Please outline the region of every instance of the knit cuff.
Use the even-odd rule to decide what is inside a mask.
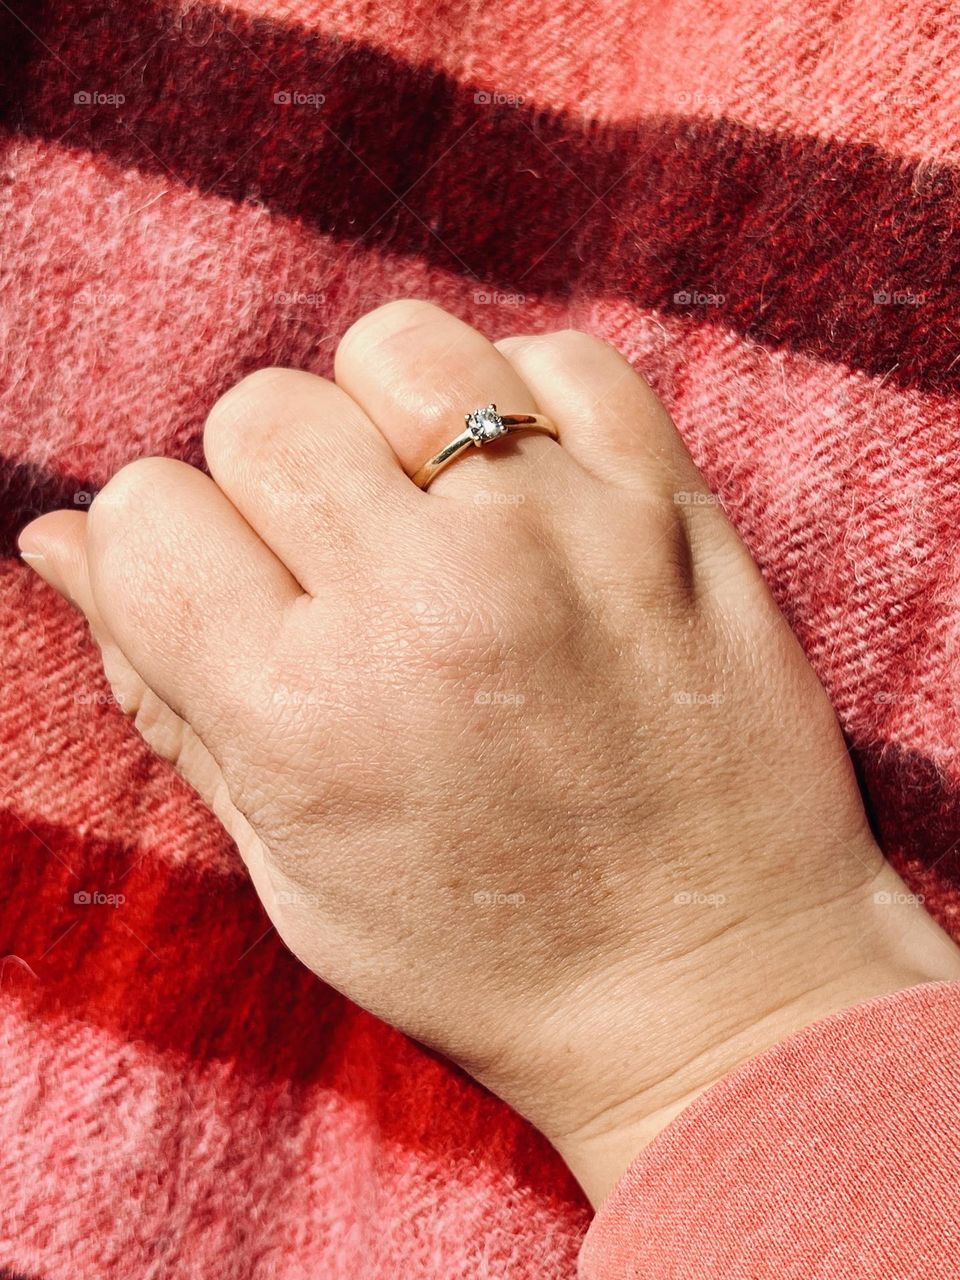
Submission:
[[[581,1280],[851,1280],[957,1280],[960,1247],[960,984],[938,982],[895,993],[846,1010],[804,1030],[736,1070],[695,1101],[645,1149],[601,1207],[585,1239],[578,1266]]]

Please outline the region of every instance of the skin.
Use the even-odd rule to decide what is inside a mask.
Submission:
[[[708,492],[661,403],[612,347],[574,331],[491,344],[467,325],[425,302],[400,301],[366,315],[342,339],[333,383],[301,372],[267,369],[246,379],[213,406],[203,439],[212,478],[173,459],[144,459],[121,469],[84,513],[61,511],[37,519],[20,536],[24,559],[87,615],[115,693],[149,744],[181,771],[224,822],[280,935],[307,966],[363,1006],[456,1061],[542,1129],[597,1204],[636,1154],[691,1099],[741,1062],[831,1011],[926,980],[960,978],[959,951],[907,894],[872,840],[841,733],[827,698],[738,536]],[[563,447],[542,436],[516,436],[470,453],[420,493],[405,474],[458,431],[465,410],[494,400],[506,412],[546,411],[559,426]]]

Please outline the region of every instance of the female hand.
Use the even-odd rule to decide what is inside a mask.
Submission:
[[[121,470],[84,513],[43,516],[21,536],[25,558],[87,614],[116,693],[149,743],[178,766],[229,827],[276,929],[307,966],[368,1009],[453,1058],[544,1130],[596,1201],[639,1149],[689,1099],[743,1059],[832,1010],[931,977],[958,977],[957,950],[910,900],[874,845],[831,706],[743,545],[704,485],[662,405],[613,349],[572,331],[494,345],[435,306],[406,300],[367,314],[342,340],[333,381],[276,368],[248,377],[212,408],[203,440],[211,477],[172,459],[144,459]],[[505,412],[547,412],[562,437],[511,436],[455,462],[424,494],[406,476],[458,431],[464,412],[492,401]]]

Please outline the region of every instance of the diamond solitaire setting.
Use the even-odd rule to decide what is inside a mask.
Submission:
[[[465,415],[467,429],[471,436],[475,445],[479,447],[507,433],[508,428],[496,408],[495,404],[491,403],[486,406],[475,410]]]
[[[465,426],[456,437],[422,463],[409,477],[420,490],[426,490],[436,475],[472,447],[481,447],[514,431],[540,432],[559,442],[559,433],[551,420],[543,415],[532,413],[499,413],[496,404],[491,403],[464,415]]]

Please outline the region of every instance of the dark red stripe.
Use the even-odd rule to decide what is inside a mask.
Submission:
[[[530,107],[476,104],[474,88],[362,46],[197,3],[186,16],[138,0],[45,4],[34,2],[16,6],[37,39],[0,9],[7,32],[3,95],[11,124],[24,131],[102,153],[120,165],[139,167],[236,200],[254,200],[348,241],[379,245],[435,263],[511,292],[623,296],[640,305],[688,311],[701,323],[724,325],[766,345],[805,351],[910,385],[953,392],[960,384],[955,320],[958,300],[957,171],[942,165],[908,163],[872,148],[669,117],[613,128]],[[324,94],[324,106],[277,106],[277,93]],[[77,105],[76,92],[125,95],[123,105]],[[922,297],[921,305],[875,302],[881,292]],[[689,292],[723,296],[723,303],[702,305],[676,299]]]
[[[197,1061],[224,1059],[259,1075],[297,1080],[314,1079],[334,1046],[330,1030],[343,1014],[344,1000],[296,961],[271,927],[249,883],[243,877],[225,878],[183,867],[158,866],[152,858],[124,848],[80,838],[66,829],[31,820],[29,830],[12,812],[0,812],[0,953],[5,994],[15,992],[39,1014],[65,1014],[109,1027],[127,1040],[145,1040],[157,1049],[179,1051]],[[76,894],[124,896],[119,904],[76,901]]]
[[[89,482],[78,476],[60,474],[56,470],[35,464],[22,462],[0,455],[0,555],[15,555],[17,534],[33,518],[48,511],[73,506],[80,510],[84,509],[84,499],[93,492]]]
[[[0,556],[17,555],[17,536],[24,526],[39,515],[62,508],[87,509],[98,488],[89,478],[72,473],[62,474],[54,468],[0,454]],[[206,471],[199,434],[185,447],[178,450],[176,456]]]
[[[31,820],[29,830],[10,810],[0,810],[0,982],[5,997],[15,995],[34,1016],[80,1019],[106,1028],[125,1042],[142,1041],[154,1049],[182,1054],[199,1067],[212,1060],[228,1063],[252,1079],[307,1085],[323,1083],[343,1096],[363,1099],[374,1112],[379,1130],[389,1140],[443,1151],[486,1131],[499,1133],[499,1150],[485,1154],[482,1136],[471,1155],[498,1164],[507,1158],[520,1184],[579,1199],[568,1174],[539,1134],[437,1055],[374,1023],[297,961],[278,939],[245,876],[226,877],[157,862],[150,854],[80,837],[65,828]],[[406,1081],[421,1081],[418,1118],[411,1128]],[[344,1062],[345,1047],[361,1055],[371,1034],[378,1045],[373,1061]],[[460,1133],[448,1123],[450,1106],[474,1117]],[[78,893],[124,896],[121,903],[74,901]]]
[[[62,474],[53,467],[47,467],[0,454],[0,556],[18,555],[17,536],[26,524],[41,514],[64,508],[86,511],[98,487],[87,478],[72,473]],[[205,469],[198,440],[195,447],[181,451],[182,459]]]
[[[899,868],[935,873],[935,878],[945,885],[960,886],[960,789],[935,762],[914,750],[882,743],[853,752],[869,813],[880,843],[890,853]],[[960,918],[954,910],[950,929],[960,936]]]

